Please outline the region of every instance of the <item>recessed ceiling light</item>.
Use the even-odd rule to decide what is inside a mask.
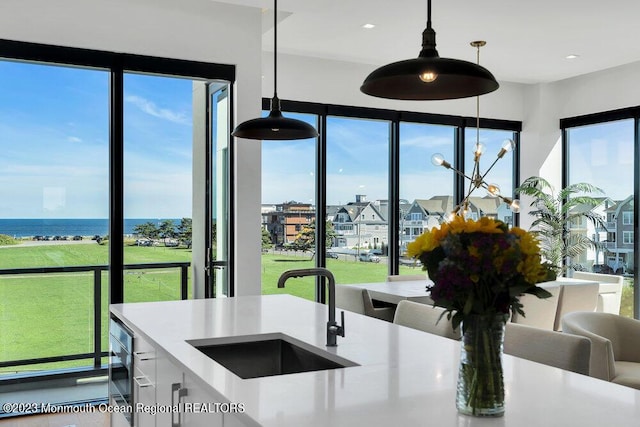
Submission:
[[[367,24],[362,25],[362,28],[367,29],[371,29],[375,27],[375,25],[370,23],[365,23]]]
[[[576,54],[570,54],[565,57],[567,59],[576,59],[580,56]]]

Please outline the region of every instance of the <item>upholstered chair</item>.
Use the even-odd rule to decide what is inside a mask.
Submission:
[[[345,310],[377,318],[391,322],[393,319],[395,307],[374,307],[372,300],[367,290],[356,286],[344,285],[336,285],[336,307]]]
[[[516,313],[511,317],[511,322],[549,330],[554,330],[556,316],[561,286],[556,282],[548,282],[548,284],[544,283],[539,285],[551,293],[551,297],[542,299],[530,294],[525,294],[520,297],[520,301],[523,305],[523,309],[525,316],[520,315]]]
[[[590,376],[635,388],[640,390],[640,321],[609,313],[589,312],[573,312],[565,315],[562,320],[563,332],[584,336],[591,340]]]
[[[573,273],[573,278],[585,280],[595,281],[600,283],[598,300],[597,304],[596,311],[610,313],[618,315],[620,312],[621,301],[622,297],[623,277],[618,275],[584,272],[577,271]]]
[[[589,375],[591,347],[591,341],[585,337],[514,323],[507,323],[505,332],[504,347],[504,353],[581,374]]]
[[[420,330],[452,339],[459,340],[461,336],[459,329],[453,329],[451,322],[446,315],[440,317],[444,311],[442,308],[406,300],[403,300],[398,304],[393,321],[396,324]]]

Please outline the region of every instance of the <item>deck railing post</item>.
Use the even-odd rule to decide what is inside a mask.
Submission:
[[[187,283],[188,279],[188,271],[187,266],[182,266],[180,267],[181,271],[181,299],[184,300],[188,299],[188,287]]]
[[[102,351],[101,346],[101,317],[102,315],[101,310],[101,276],[102,270],[99,266],[93,269],[94,275],[94,368],[101,368],[101,355]]]

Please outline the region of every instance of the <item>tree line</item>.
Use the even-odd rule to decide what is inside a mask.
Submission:
[[[179,224],[177,224],[171,219],[162,220],[158,225],[150,221],[134,226],[133,229],[134,234],[142,238],[153,240],[157,240],[162,239],[165,245],[167,245],[167,241],[171,239],[178,240],[179,243],[190,248],[192,239],[192,218],[182,218]]]

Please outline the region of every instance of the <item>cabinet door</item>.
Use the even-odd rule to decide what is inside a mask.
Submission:
[[[156,403],[156,362],[155,349],[147,342],[142,337],[136,336],[134,340],[133,364],[134,370],[134,387],[133,391],[134,395],[134,401],[136,405],[133,410],[134,427],[156,427],[155,413],[151,411]]]
[[[223,423],[223,427],[246,427],[244,423],[239,419],[237,415],[231,413],[227,413],[223,415],[224,422]]]
[[[170,408],[179,404],[179,394],[181,393],[183,377],[182,371],[176,367],[162,354],[158,352],[156,358],[156,402],[159,407],[166,408]],[[156,421],[156,427],[172,427],[179,424],[179,412],[167,411],[158,412],[155,417]]]
[[[183,399],[183,407],[184,411],[183,418],[183,425],[186,427],[223,427],[223,417],[222,413],[218,411],[213,398],[197,385],[193,379],[184,373],[184,386],[188,392]]]

